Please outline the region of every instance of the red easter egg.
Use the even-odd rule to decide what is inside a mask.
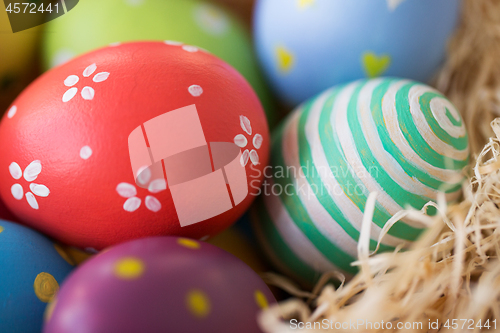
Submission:
[[[19,222],[15,216],[12,213],[6,206],[3,201],[3,200],[0,199],[0,219],[10,221]]]
[[[0,194],[8,208],[23,222],[65,243],[83,248],[100,249],[123,241],[154,235],[175,235],[200,239],[213,236],[231,225],[244,213],[259,190],[269,153],[269,135],[265,114],[257,97],[243,77],[225,62],[196,47],[168,42],[143,42],[107,47],[82,56],[45,74],[28,87],[12,105],[0,123]]]

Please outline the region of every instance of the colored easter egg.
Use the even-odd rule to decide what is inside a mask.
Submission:
[[[350,265],[357,257],[357,248],[363,216],[369,194],[377,192],[376,201],[370,232],[370,250],[375,249],[383,228],[391,217],[409,205],[419,210],[427,203],[436,200],[439,193],[443,191],[448,202],[459,199],[464,178],[462,170],[468,163],[469,153],[467,132],[459,113],[443,95],[428,86],[414,81],[388,78],[363,80],[335,87],[301,105],[274,135],[271,157],[271,169],[264,171],[272,178],[263,185],[263,198],[253,211],[255,231],[269,257],[280,269],[305,283],[312,282],[325,272],[339,271],[349,276],[358,271]],[[405,217],[395,223],[381,240],[379,251],[392,251],[400,244],[410,245],[424,230],[424,224]],[[429,215],[435,214],[435,210],[427,209]]]
[[[114,43],[149,40],[163,41],[170,40],[204,48],[236,68],[252,85],[263,104],[269,118],[270,123],[274,123],[276,116],[270,94],[259,68],[247,29],[239,19],[217,5],[208,2],[196,0],[106,0],[86,0],[79,3],[70,13],[47,24],[43,42],[43,59],[45,68],[51,68],[83,53]],[[89,16],[92,21],[89,25]]]
[[[0,197],[0,219],[5,220],[11,221],[18,222],[17,219],[12,213],[6,206]]]
[[[459,17],[461,0],[356,0],[352,1],[332,0],[257,0],[254,18],[255,36],[257,52],[265,73],[282,100],[290,105],[294,106],[337,84],[344,83],[357,79],[384,76],[396,76],[426,82],[430,79],[444,60],[447,41],[453,32]]]
[[[269,136],[265,114],[257,97],[250,86],[238,72],[220,59],[193,46],[171,45],[161,42],[142,42],[104,48],[75,59],[46,73],[26,89],[13,104],[0,125],[0,178],[3,183],[0,193],[6,205],[23,222],[67,244],[95,251],[126,240],[155,235],[175,235],[199,239],[214,236],[234,223],[248,208],[261,184],[262,170],[267,163],[269,151]]]
[[[137,240],[118,245],[90,259],[77,269],[62,286],[55,301],[48,306],[47,319],[43,332],[48,333],[79,332],[153,332],[192,333],[204,332],[209,333],[260,332],[257,323],[257,315],[260,310],[276,302],[267,286],[252,269],[232,255],[212,245],[184,238],[170,237],[156,237]]]
[[[40,234],[26,227],[0,219],[0,332],[22,333],[27,332],[40,332],[43,322],[43,316],[46,305],[53,297],[58,290],[59,286],[72,269],[74,267],[64,258],[67,258],[59,246]]]

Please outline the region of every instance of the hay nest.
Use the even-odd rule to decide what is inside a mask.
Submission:
[[[500,113],[500,0],[465,0],[462,22],[450,45],[449,57],[436,82],[437,87],[447,95],[461,111],[468,127],[473,158],[470,166],[466,171],[470,177],[463,186],[464,196],[462,202],[448,206],[442,196],[435,205],[439,213],[432,218],[419,211],[410,209],[397,214],[388,222],[388,226],[405,215],[421,220],[429,228],[409,251],[369,255],[368,238],[375,196],[369,196],[358,248],[358,261],[354,264],[360,266],[360,272],[350,281],[337,288],[324,282],[331,276],[325,275],[312,292],[303,292],[284,278],[274,275],[266,275],[267,280],[282,287],[297,296],[261,313],[259,320],[264,332],[296,332],[288,320],[283,322],[280,317],[311,323],[308,332],[322,332],[328,325],[337,331],[360,332],[426,331],[437,332],[455,328],[457,332],[487,330],[486,323],[494,330],[493,320],[497,319],[496,330],[500,330],[500,199],[500,119],[495,119]]]

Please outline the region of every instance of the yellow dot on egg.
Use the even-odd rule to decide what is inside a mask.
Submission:
[[[294,63],[294,55],[288,50],[284,47],[279,45],[276,49],[276,53],[278,64],[279,69],[282,73],[286,73],[290,72],[293,67]]]
[[[254,297],[256,302],[259,307],[259,308],[264,309],[268,308],[268,302],[266,296],[260,290],[256,290],[254,294]]]
[[[63,248],[58,244],[54,244],[54,247],[55,249],[62,258],[71,265],[75,265],[71,258],[69,256]]]
[[[298,0],[298,5],[300,9],[303,9],[312,6],[315,2],[315,0]]]
[[[45,322],[47,322],[51,319],[55,306],[57,302],[57,298],[55,296],[53,299],[47,306],[44,313],[44,318]]]
[[[199,249],[200,247],[200,243],[194,240],[185,238],[179,238],[178,241],[177,241],[179,245],[192,249]]]
[[[186,299],[187,306],[190,312],[195,316],[199,318],[203,318],[209,315],[211,306],[210,301],[207,295],[203,292],[199,290],[192,290],[188,292]]]
[[[1,225],[0,227],[0,232],[1,234],[4,230],[4,229]]]
[[[41,301],[46,303],[50,302],[55,295],[59,289],[59,285],[55,278],[51,274],[43,272],[36,276],[33,287],[36,295]]]
[[[114,274],[119,278],[127,280],[131,280],[139,278],[144,272],[145,266],[143,262],[139,259],[130,257],[127,257],[119,260],[115,265],[114,270]]]

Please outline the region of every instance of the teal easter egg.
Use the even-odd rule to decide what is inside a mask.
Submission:
[[[79,2],[77,6],[63,16],[46,24],[42,46],[43,66],[47,69],[61,64],[79,55],[104,46],[133,41],[164,41],[168,43],[193,45],[209,51],[231,65],[243,75],[252,86],[262,102],[270,123],[274,123],[277,115],[274,109],[271,94],[260,71],[251,40],[244,23],[226,10],[209,2],[198,0],[87,0]]]
[[[68,262],[68,258],[62,249],[44,236],[26,227],[0,219],[0,332],[19,333],[40,332],[42,328],[44,311],[48,302],[52,300],[60,285],[74,267]]]
[[[385,78],[356,81],[346,85],[337,86],[308,101],[297,108],[273,135],[271,166],[264,172],[268,178],[263,188],[261,199],[252,211],[255,232],[270,258],[281,270],[305,284],[312,284],[323,272],[338,271],[349,277],[358,271],[350,264],[357,259],[357,248],[363,216],[369,194],[377,193],[370,235],[370,250],[375,250],[383,227],[392,216],[409,205],[419,210],[430,201],[436,201],[439,193],[443,192],[449,203],[459,199],[464,176],[462,169],[468,164],[469,152],[467,132],[461,116],[449,100],[437,91],[423,84],[408,80]],[[416,221],[404,218],[395,223],[381,240],[379,251],[392,251],[400,244],[410,245],[424,230],[424,225]],[[427,208],[428,215],[436,213]]]

